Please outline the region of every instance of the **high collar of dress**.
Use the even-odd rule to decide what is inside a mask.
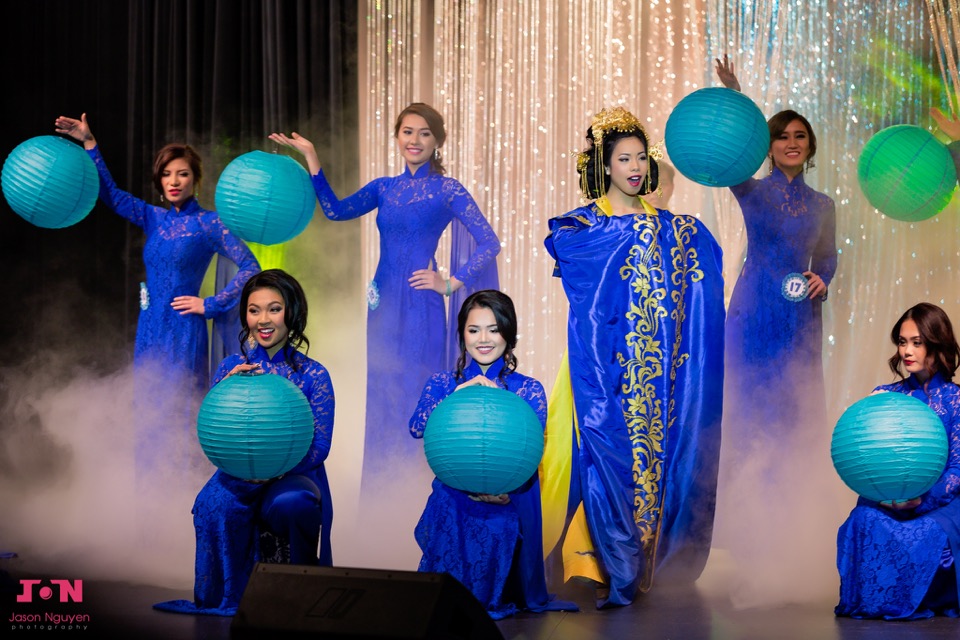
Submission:
[[[192,197],[180,207],[179,212],[172,204],[168,207],[171,214],[179,216],[194,215],[198,214],[201,210],[200,206],[195,197]]]
[[[770,174],[770,178],[774,181],[780,183],[790,186],[801,186],[805,185],[804,174],[804,170],[799,173],[791,180],[781,171],[779,167],[774,167]]]
[[[292,349],[289,345],[285,345],[274,354],[271,358],[265,349],[258,343],[248,354],[248,360],[252,362],[261,361],[267,361],[276,364],[278,364],[286,361],[287,355]]]
[[[931,391],[947,384],[947,382],[939,372],[936,372],[928,379],[926,383],[922,383],[913,373],[907,378],[906,383],[909,388],[913,390],[923,390],[927,392]]]
[[[418,167],[415,172],[411,172],[409,165],[405,165],[404,171],[404,175],[412,179],[422,179],[431,176],[431,164],[429,161]]]
[[[595,201],[595,203],[600,211],[606,216],[613,216],[613,207],[608,197],[605,195]],[[637,199],[642,206],[645,213],[656,215],[657,212],[655,208],[647,202],[638,196]]]
[[[488,367],[486,372],[482,372],[479,364],[475,361],[471,359],[469,363],[464,370],[464,378],[467,380],[474,378],[478,375],[482,375],[489,379],[496,379],[502,370],[504,365],[504,358],[499,358]]]

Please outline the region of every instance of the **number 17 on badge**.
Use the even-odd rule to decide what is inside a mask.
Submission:
[[[806,299],[808,291],[808,282],[806,278],[803,274],[796,272],[786,275],[782,282],[782,294],[785,299],[792,302],[800,302]]]

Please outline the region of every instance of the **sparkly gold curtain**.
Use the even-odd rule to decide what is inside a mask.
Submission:
[[[558,281],[551,277],[553,264],[542,247],[549,218],[580,206],[575,167],[570,151],[581,148],[591,116],[603,106],[624,105],[644,120],[653,139],[662,139],[666,118],[676,101],[703,84],[706,62],[703,1],[633,0],[498,2],[451,0],[369,1],[361,21],[361,182],[403,170],[392,137],[393,118],[410,101],[421,100],[435,105],[445,116],[448,137],[444,150],[448,174],[460,180],[473,195],[500,238],[503,248],[499,260],[501,288],[515,300],[520,321],[519,368],[551,386],[565,341],[566,301]],[[672,208],[678,212],[699,213],[709,192],[679,178]],[[371,216],[364,226],[364,277],[369,281],[376,264],[376,230]],[[445,243],[437,255],[443,265],[449,252]]]
[[[874,212],[860,192],[856,176],[859,151],[874,132],[897,123],[931,126],[927,108],[940,105],[942,86],[925,4],[915,1],[813,0],[799,4],[769,0],[636,0],[496,2],[449,0],[368,1],[361,23],[361,182],[402,169],[392,138],[393,117],[411,100],[430,101],[444,113],[449,133],[445,151],[449,172],[471,191],[503,242],[500,264],[502,289],[516,300],[521,324],[520,367],[550,386],[565,336],[566,301],[542,245],[547,220],[580,204],[570,151],[581,147],[590,115],[603,106],[622,104],[644,119],[653,138],[659,140],[671,109],[683,96],[700,87],[717,85],[711,60],[728,52],[736,63],[744,93],[756,101],[767,116],[790,107],[809,117],[818,135],[817,166],[806,179],[837,202],[840,264],[825,310],[825,364],[832,415],[888,377],[883,364],[891,349],[886,333],[902,309],[924,299],[939,303],[960,323],[958,215],[956,202],[932,220],[914,224],[896,222]],[[680,177],[671,210],[700,215],[724,247],[727,291],[734,285],[745,247],[740,211],[728,190],[703,188]],[[376,262],[376,235],[372,217],[365,221],[364,270],[368,280]]]

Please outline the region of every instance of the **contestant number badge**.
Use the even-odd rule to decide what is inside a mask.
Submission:
[[[805,276],[800,273],[795,272],[787,275],[782,282],[782,294],[785,299],[792,302],[800,302],[806,299],[808,292],[808,282]]]

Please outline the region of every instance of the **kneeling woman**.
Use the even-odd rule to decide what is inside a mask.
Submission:
[[[956,560],[960,555],[960,388],[951,381],[960,363],[960,351],[949,319],[942,309],[929,303],[920,303],[906,311],[893,328],[891,338],[898,351],[889,359],[889,366],[900,381],[879,387],[875,390],[901,393],[923,400],[940,417],[947,433],[949,451],[946,467],[933,487],[921,496],[902,502],[873,502],[862,497],[838,533],[838,568],[841,578],[840,601],[834,612],[839,616],[896,620],[921,619],[937,615],[960,616]]]
[[[547,592],[543,562],[539,479],[535,473],[526,483],[511,493],[502,495],[470,494],[448,487],[436,479],[425,509],[416,528],[415,535],[423,554],[418,570],[426,572],[448,572],[468,587],[495,620],[522,610],[577,610],[572,603],[553,600]],[[539,381],[516,372],[517,321],[512,299],[495,290],[482,290],[466,298],[458,314],[459,357],[456,370],[434,374],[427,382],[410,423],[411,435],[422,439],[429,416],[442,400],[459,390],[474,385],[505,389],[519,396],[529,404],[544,426],[547,407],[545,390]]]
[[[334,392],[329,374],[323,366],[299,351],[300,346],[310,347],[304,332],[307,319],[307,303],[301,285],[283,270],[273,269],[256,274],[246,283],[241,296],[241,354],[232,355],[222,361],[216,374],[214,385],[228,376],[247,371],[283,376],[295,384],[308,399],[314,416],[314,437],[307,454],[290,472],[265,482],[242,480],[218,470],[198,494],[193,510],[196,533],[195,601],[179,600],[154,605],[158,609],[188,613],[234,615],[255,563],[260,559],[259,540],[261,530],[267,530],[290,541],[290,563],[328,566],[332,564],[330,533],[332,510],[329,487],[323,463],[329,453],[334,421]]]

